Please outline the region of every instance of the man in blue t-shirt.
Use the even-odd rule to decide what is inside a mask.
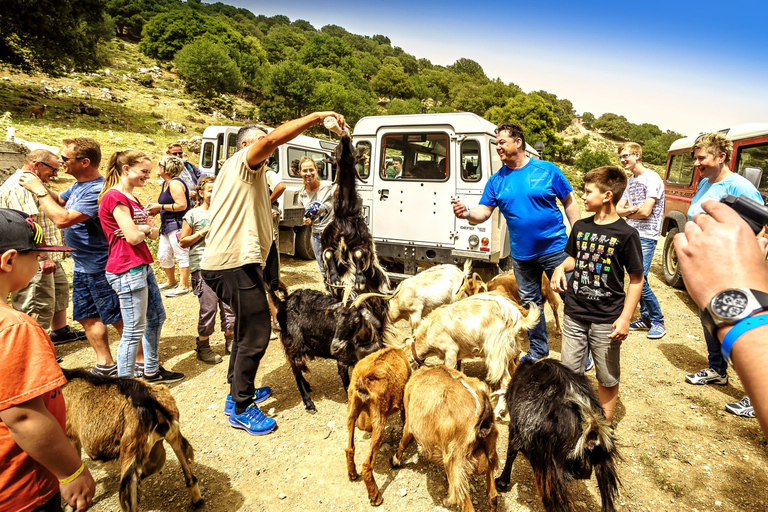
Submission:
[[[471,209],[459,202],[453,201],[454,214],[459,218],[478,224],[486,221],[497,206],[505,218],[509,229],[510,247],[515,275],[521,299],[524,303],[533,301],[542,307],[543,303],[541,286],[542,272],[551,278],[553,271],[568,257],[564,250],[567,240],[563,216],[558,207],[557,200],[561,202],[571,225],[581,218],[580,210],[571,193],[572,189],[561,170],[552,163],[529,158],[525,152],[526,145],[522,126],[514,123],[504,123],[496,129],[496,149],[504,166],[488,180],[479,205]],[[543,308],[539,323],[529,331],[530,349],[523,359],[537,360],[550,354]]]
[[[109,349],[107,325],[112,325],[122,334],[122,320],[118,296],[106,280],[105,271],[108,254],[108,244],[98,217],[98,197],[102,189],[104,181],[98,170],[101,159],[100,145],[95,139],[81,138],[65,139],[59,161],[65,171],[77,180],[74,185],[60,194],[45,188],[37,177],[27,173],[20,179],[20,183],[38,197],[39,205],[56,226],[63,229],[66,244],[76,249],[72,256],[74,262],[73,285],[73,319],[82,324],[88,340],[96,353],[97,364],[90,373],[105,376],[117,376],[117,367]]]

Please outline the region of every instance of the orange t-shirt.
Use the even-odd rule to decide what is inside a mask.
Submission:
[[[46,407],[57,420],[63,429],[65,428],[65,404],[60,387],[67,382],[55,358],[54,347],[47,333],[33,320],[25,314],[17,311],[6,304],[0,302],[0,411],[16,406],[39,396],[43,396]],[[0,420],[0,511],[27,511],[43,505],[59,492],[59,483],[54,475],[20,448],[13,439],[6,425]]]

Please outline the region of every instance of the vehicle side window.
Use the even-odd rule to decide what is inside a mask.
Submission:
[[[371,144],[369,141],[361,141],[356,144],[356,169],[359,175],[362,179],[366,179],[370,173],[370,166]]]
[[[429,133],[393,134],[385,135],[382,139],[382,163],[378,173],[382,179],[394,179],[410,181],[446,181],[450,175],[448,156],[449,139],[448,134],[440,132]]]
[[[213,167],[213,162],[214,158],[213,154],[214,148],[214,144],[211,142],[206,142],[203,147],[202,152],[202,159],[201,166],[205,168],[209,168]]]
[[[745,167],[756,167],[762,169],[763,173],[758,188],[763,195],[768,194],[768,142],[762,143],[750,146],[743,146],[738,149],[734,170],[742,175]]]
[[[327,155],[323,153],[303,149],[295,147],[289,147],[287,153],[290,164],[290,168],[287,173],[293,177],[301,178],[299,167],[299,163],[302,158],[307,157],[312,158],[318,171],[317,176],[322,180],[333,180],[332,166],[323,160]]]
[[[229,133],[227,140],[227,151],[226,158],[228,159],[238,151],[237,142],[237,133]]]
[[[686,152],[680,154],[672,155],[666,179],[666,183],[671,185],[688,186],[692,184],[694,172],[693,160],[690,154]]]
[[[461,176],[463,181],[472,182],[476,182],[480,180],[481,176],[480,146],[478,140],[465,140],[461,145]]]

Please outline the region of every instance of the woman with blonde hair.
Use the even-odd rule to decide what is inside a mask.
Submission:
[[[161,329],[166,317],[160,294],[151,265],[153,258],[145,241],[147,238],[156,239],[160,232],[134,193],[134,188],[143,187],[149,178],[152,165],[150,159],[143,153],[132,149],[114,153],[109,160],[103,188],[99,198],[99,218],[108,242],[108,258],[106,268],[106,279],[118,295],[124,327],[117,353],[118,377],[142,377],[151,382],[174,382],[184,378],[184,374],[167,371],[160,366],[158,356],[158,347]],[[143,368],[135,364],[140,340],[144,355]]]
[[[184,215],[190,208],[189,191],[185,182],[179,177],[184,170],[184,163],[181,159],[174,156],[165,156],[158,164],[158,174],[163,181],[160,194],[157,203],[151,203],[147,205],[147,211],[152,215],[160,213],[161,220],[158,259],[167,277],[167,282],[160,286],[160,290],[170,290],[165,293],[165,297],[174,297],[185,294],[190,292],[189,281],[190,276],[188,249],[181,247],[179,240]],[[176,282],[174,256],[179,264],[180,283]]]
[[[333,218],[333,197],[336,185],[330,182],[324,182],[317,177],[317,167],[315,161],[310,157],[303,157],[299,162],[299,171],[303,181],[303,186],[299,191],[299,201],[305,209],[304,224],[312,227],[312,245],[322,276],[326,277],[322,259],[322,249],[321,238],[323,231]]]

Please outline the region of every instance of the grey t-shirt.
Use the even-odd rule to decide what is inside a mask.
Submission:
[[[187,212],[183,218],[190,226],[195,233],[207,227],[210,221],[210,211],[201,207],[195,207]],[[194,272],[201,269],[201,261],[203,252],[206,244],[205,237],[204,237],[189,248],[189,260],[190,272]]]
[[[641,238],[656,240],[660,237],[662,223],[664,216],[664,206],[665,188],[663,180],[656,172],[648,168],[638,177],[630,177],[621,199],[629,202],[630,206],[641,205],[649,197],[656,199],[650,215],[644,219],[626,219],[627,223],[638,231]]]
[[[336,189],[336,184],[329,182],[321,182],[320,186],[316,191],[309,193],[303,187],[299,193],[299,200],[305,209],[317,200],[321,203],[317,216],[312,226],[312,233],[322,233],[333,218],[333,196]]]

